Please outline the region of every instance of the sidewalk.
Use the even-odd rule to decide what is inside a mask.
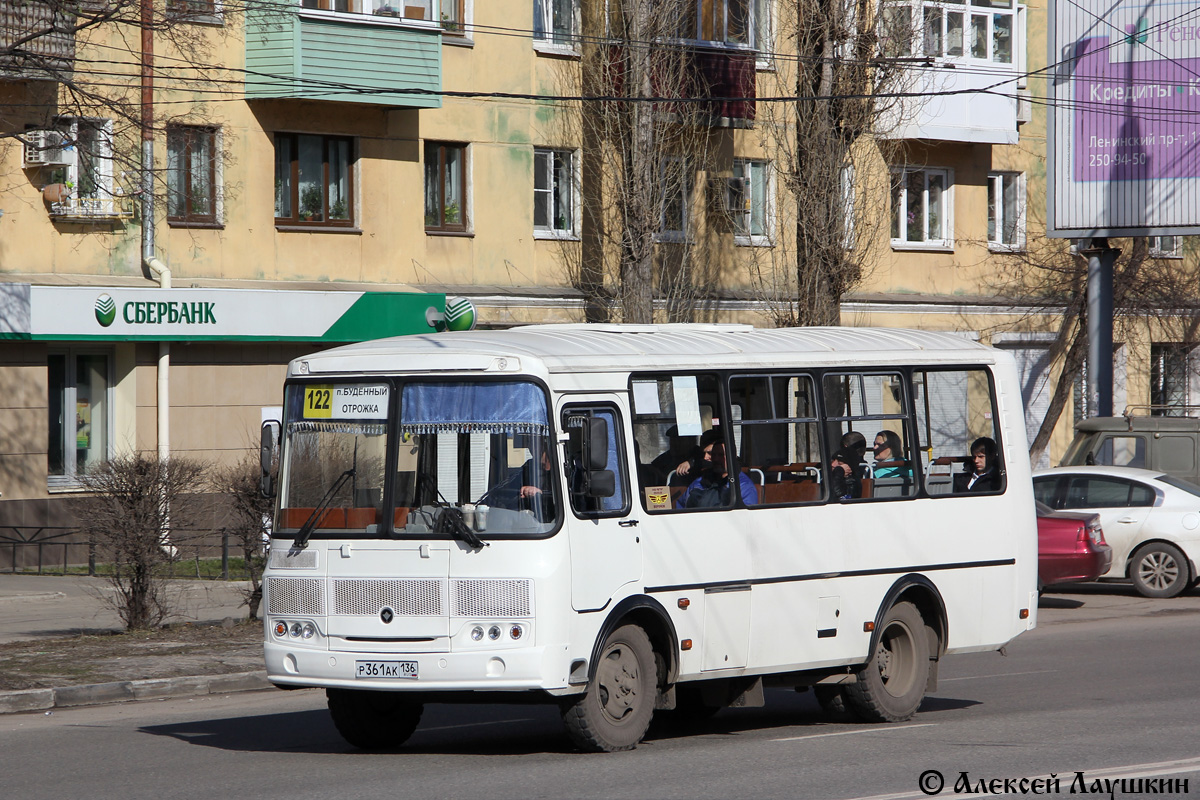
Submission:
[[[257,658],[247,655],[245,645],[226,651],[213,650],[209,658],[194,656],[174,661],[198,666],[195,671],[207,674],[165,677],[149,677],[161,671],[167,658],[151,649],[124,655],[120,673],[130,675],[130,680],[0,692],[0,713],[27,711],[46,711],[57,708],[137,700],[263,689],[271,687],[261,669],[231,673],[224,671],[231,666],[256,668],[261,666],[261,649],[257,650]],[[118,613],[103,599],[112,596],[114,589],[102,578],[0,574],[0,651],[23,649],[22,643],[45,642],[87,634],[96,635],[123,630]],[[171,622],[219,623],[223,620],[246,620],[248,611],[242,602],[242,582],[174,581],[169,585],[178,614]]]

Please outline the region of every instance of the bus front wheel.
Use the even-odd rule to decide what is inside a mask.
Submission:
[[[642,740],[651,721],[657,693],[655,660],[650,641],[645,632],[637,625],[624,625],[609,635],[604,643],[593,675],[584,694],[572,699],[563,709],[563,718],[571,739],[583,750],[593,752],[614,752],[633,749]]]
[[[399,693],[330,688],[326,690],[328,707],[337,730],[347,742],[363,750],[384,750],[393,749],[403,744],[415,731],[423,712],[423,704],[409,700]]]
[[[901,602],[892,607],[884,617],[872,657],[859,673],[857,682],[847,686],[847,696],[858,715],[869,722],[898,722],[907,720],[915,714],[923,699],[930,668],[930,652],[924,620],[915,606],[907,602]]]

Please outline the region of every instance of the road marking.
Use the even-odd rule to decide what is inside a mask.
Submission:
[[[500,720],[484,722],[466,723],[462,724],[433,727],[428,728],[424,727],[419,729],[423,732],[427,732],[449,730],[464,728],[489,726],[496,725],[535,721],[534,718],[521,718],[523,719],[504,720]]]
[[[881,727],[829,733],[807,735],[803,736],[781,738],[771,740],[777,742],[796,741],[800,740],[872,733],[883,733],[902,730],[935,726],[937,723],[924,723],[895,727]]]
[[[1076,772],[1083,772],[1084,780],[1088,783],[1095,779],[1133,779],[1196,772],[1200,772],[1200,757],[1160,762],[1154,762],[1106,768],[1062,771],[1029,776],[1026,780],[1047,780],[1051,774],[1056,775],[1060,785],[1069,788],[1076,777]],[[924,792],[917,791],[857,797],[847,800],[926,800],[930,795]],[[953,790],[953,786],[958,777],[956,774],[953,781],[947,778],[947,786],[939,794],[950,797],[958,795]],[[981,774],[975,780],[983,778]]]
[[[938,683],[968,680],[1017,676],[1056,673],[1060,670],[1040,670],[1038,671],[1030,671],[1010,673],[1002,673],[974,676],[969,676],[953,678],[939,678]]]

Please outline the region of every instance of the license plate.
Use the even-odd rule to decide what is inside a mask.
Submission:
[[[418,679],[418,662],[414,661],[356,661],[356,678],[409,679]]]

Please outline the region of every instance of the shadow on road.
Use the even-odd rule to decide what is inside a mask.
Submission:
[[[341,739],[325,709],[192,721],[140,728],[143,733],[174,738],[185,743],[234,752],[264,752],[355,755],[363,758],[403,754],[480,755],[488,756],[575,753],[555,706],[459,705],[428,705],[420,726],[409,741],[395,751],[371,753],[358,750]],[[657,714],[645,742],[649,743],[706,736],[729,736],[787,730],[790,735],[857,729],[864,725],[828,722],[811,692],[798,693],[787,689],[770,689],[763,708],[724,709],[708,720],[681,720],[666,713]],[[923,702],[921,713],[951,711],[976,705],[977,701],[930,697]]]
[[[1058,609],[1075,609],[1083,607],[1086,602],[1064,597],[1055,597],[1044,594],[1039,598],[1038,607],[1041,609],[1049,608]]]

